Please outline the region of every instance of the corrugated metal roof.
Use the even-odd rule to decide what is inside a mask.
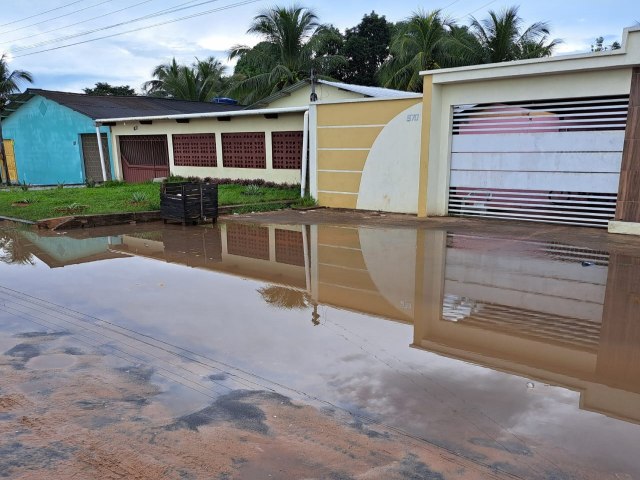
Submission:
[[[242,106],[229,105],[141,96],[100,96],[36,89],[28,89],[22,94],[14,98],[2,116],[8,116],[34,96],[39,95],[89,117],[94,120],[100,118],[139,117],[149,116],[170,115],[216,112],[228,112],[242,110]]]
[[[349,91],[373,98],[394,98],[419,97],[421,94],[410,92],[379,87],[363,86],[323,80],[318,80],[319,83],[335,87],[344,90]]]

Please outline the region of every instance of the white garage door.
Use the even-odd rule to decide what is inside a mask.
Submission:
[[[457,106],[453,115],[449,215],[469,215],[577,225],[606,227],[609,220],[614,217],[616,204],[628,107],[628,96],[573,99]]]

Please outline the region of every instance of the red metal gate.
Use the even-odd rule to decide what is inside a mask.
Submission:
[[[120,154],[122,161],[123,175],[125,182],[141,182],[161,177],[167,177],[169,174],[169,165],[168,144],[166,135],[126,135],[124,136],[119,136]]]

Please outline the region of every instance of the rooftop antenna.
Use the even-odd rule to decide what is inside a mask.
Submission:
[[[316,77],[314,69],[311,69],[310,74],[311,86],[311,90],[310,101],[312,102],[316,102],[318,101],[318,97],[316,91]]]

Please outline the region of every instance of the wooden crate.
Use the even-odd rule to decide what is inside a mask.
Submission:
[[[218,214],[218,184],[193,183],[185,182],[183,183],[167,183],[162,185],[160,196],[161,215],[164,221],[176,221],[185,224],[189,223],[194,224],[204,221],[209,221],[216,222]]]

